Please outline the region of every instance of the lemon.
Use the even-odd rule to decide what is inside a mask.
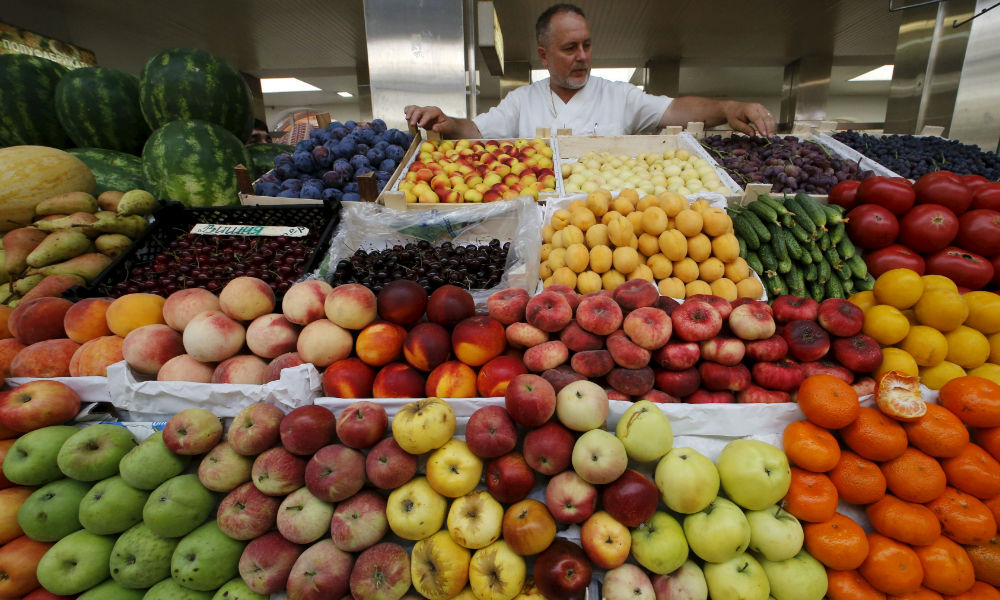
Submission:
[[[924,293],[914,307],[914,311],[919,322],[924,325],[930,326],[942,332],[950,331],[960,326],[966,319],[968,315],[968,308],[962,297],[958,293],[940,289],[934,289]]]
[[[995,383],[1000,384],[1000,365],[990,363],[986,363],[978,367],[969,371],[967,375],[976,376],[991,380]]]
[[[1000,295],[987,291],[974,291],[965,293],[962,297],[969,309],[969,313],[964,325],[970,327],[988,335],[1000,332]]]
[[[922,276],[921,279],[924,284],[924,292],[928,291],[932,289],[941,289],[953,292],[958,293],[957,285],[950,279],[944,276],[931,274]]]
[[[988,336],[988,339],[990,346],[989,362],[993,363],[1000,364],[1000,333]]]
[[[887,271],[877,278],[872,291],[877,301],[901,309],[905,309],[915,305],[921,297],[924,290],[924,285],[919,274],[909,269],[900,268]]]
[[[919,373],[922,384],[933,390],[937,390],[953,379],[965,376],[966,372],[962,367],[947,361],[942,361],[937,366],[920,369]]]
[[[920,367],[932,367],[944,361],[948,353],[949,346],[944,334],[928,326],[918,325],[911,327],[909,332],[899,347],[909,353]]]
[[[883,362],[873,375],[877,381],[882,374],[892,370],[899,371],[915,377],[919,375],[919,368],[914,358],[907,352],[901,349],[889,347],[883,349]]]
[[[866,311],[863,328],[863,332],[873,338],[883,346],[893,345],[903,340],[909,332],[910,324],[905,315],[897,308],[889,305],[879,304]]]
[[[872,307],[878,304],[872,291],[863,291],[853,294],[849,299],[849,301],[859,307],[865,312]]]
[[[947,360],[967,369],[972,369],[984,364],[990,355],[990,344],[985,335],[970,327],[960,326],[945,335],[948,345]]]

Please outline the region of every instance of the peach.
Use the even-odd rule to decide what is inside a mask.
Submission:
[[[285,293],[282,300],[282,313],[289,322],[300,325],[306,325],[311,322],[325,317],[325,298],[333,288],[327,282],[320,280],[310,280],[297,283],[291,286]]]
[[[528,323],[546,332],[557,332],[569,325],[573,318],[573,309],[564,296],[557,292],[548,289],[530,299],[526,307],[525,315]]]
[[[199,361],[187,354],[182,354],[165,362],[157,374],[157,381],[186,381],[202,383],[210,383],[216,365],[212,363],[206,363]]]
[[[246,384],[251,385],[260,385],[264,382],[263,377],[268,364],[259,357],[252,355],[237,355],[223,361],[216,366],[211,379],[212,383]]]
[[[487,301],[489,315],[505,325],[510,325],[524,320],[526,306],[529,300],[529,296],[526,290],[519,288],[509,288],[492,294]]]
[[[524,354],[524,361],[525,367],[531,371],[538,373],[545,371],[549,369],[553,369],[566,362],[569,357],[569,350],[563,342],[558,340],[554,340],[529,348]]]
[[[377,295],[377,310],[380,318],[399,325],[409,325],[417,322],[423,317],[428,301],[428,295],[425,289],[414,281],[401,279],[387,283]]]
[[[621,307],[612,299],[605,296],[594,296],[581,300],[576,312],[576,323],[584,330],[590,333],[603,336],[609,335],[619,329],[623,320],[623,313]]]
[[[578,352],[603,349],[605,345],[605,340],[603,336],[596,335],[585,330],[579,325],[577,321],[573,321],[560,333],[560,338],[567,346],[571,351]]]
[[[350,398],[371,398],[373,391],[373,384],[376,374],[374,370],[359,359],[354,357],[334,362],[328,367],[323,374],[322,382],[324,395],[329,397]]]
[[[678,398],[654,388],[641,396],[634,399],[637,402],[645,400],[655,403],[678,403],[682,401]]]
[[[548,333],[524,322],[519,322],[508,325],[505,331],[505,336],[509,344],[516,348],[529,348],[546,342],[549,338]]]
[[[270,359],[295,350],[300,328],[288,320],[283,314],[271,313],[255,318],[246,329],[246,343],[251,352],[260,357]]]
[[[669,341],[672,331],[672,320],[663,310],[651,307],[642,307],[631,311],[624,320],[623,329],[627,336],[636,344],[647,350],[653,351],[663,347]]]
[[[587,377],[573,370],[570,365],[563,364],[556,368],[547,370],[542,373],[542,377],[552,385],[554,390],[558,393],[562,388],[574,382],[587,379]]]
[[[10,370],[13,377],[30,377],[34,378],[51,377],[65,377],[70,376],[69,366],[73,356],[80,345],[73,341],[65,338],[40,341],[27,346],[16,355],[11,364]]]
[[[143,293],[126,294],[116,299],[107,307],[106,314],[107,324],[112,333],[123,338],[132,330],[150,324],[165,324],[162,311],[166,299],[155,294]]]
[[[617,367],[609,372],[606,379],[609,385],[614,389],[628,396],[641,396],[653,389],[655,380],[653,370],[647,366],[640,369],[629,369]]]
[[[613,360],[618,366],[631,369],[638,369],[647,366],[652,356],[650,352],[630,340],[627,336],[624,331],[619,330],[609,336],[606,341],[608,350]]]
[[[455,358],[470,366],[477,367],[482,365],[503,352],[506,346],[506,338],[503,325],[499,321],[487,316],[478,316],[465,319],[456,325],[452,332],[452,347]]]
[[[4,305],[0,305],[0,339],[4,339],[12,337],[7,324],[9,319],[9,317],[13,310],[11,307]]]
[[[451,352],[451,334],[441,325],[434,323],[420,323],[409,331],[403,344],[403,354],[407,362],[412,366],[422,371],[430,371],[440,364],[447,360]]]
[[[126,336],[121,347],[121,353],[130,367],[139,372],[150,375],[156,375],[165,362],[176,356],[184,354],[185,350],[181,334],[166,325],[160,324],[152,324],[135,329]]]
[[[430,322],[436,323],[448,328],[453,327],[461,321],[475,315],[475,304],[474,300],[469,292],[454,285],[444,285],[435,290],[428,299],[426,311],[427,317]]]
[[[575,353],[571,359],[571,366],[574,371],[588,378],[593,378],[602,377],[608,373],[615,367],[615,363],[610,353],[606,350],[594,350]]]
[[[352,330],[361,330],[376,319],[377,313],[377,300],[375,294],[365,286],[358,284],[346,284],[333,288],[327,296],[324,303],[325,315],[329,321],[345,329]]]
[[[17,354],[27,346],[13,338],[0,339],[0,376],[5,377],[11,376],[10,369],[12,363]]]
[[[104,336],[112,335],[107,323],[106,312],[112,301],[107,298],[87,298],[74,303],[65,314],[63,322],[66,337],[78,343],[82,344],[89,340]]]
[[[245,331],[242,325],[221,312],[217,311],[206,311],[197,315],[187,324],[182,335],[182,339],[185,352],[201,362],[217,362],[233,356],[242,349],[245,339]]]
[[[528,373],[522,359],[509,356],[502,355],[484,364],[480,369],[477,378],[477,389],[480,397],[503,397],[511,380],[518,375]]]
[[[424,396],[425,390],[425,379],[420,372],[404,363],[391,363],[381,368],[375,376],[372,385],[372,398],[419,398]]]
[[[242,276],[235,278],[228,282],[219,294],[220,310],[232,319],[240,321],[251,321],[260,316],[273,312],[275,307],[275,299],[274,292],[266,282],[258,278]]]
[[[633,400],[628,395],[618,391],[611,387],[605,388],[605,392],[608,397],[609,401],[617,401],[630,402]]]
[[[320,319],[310,323],[303,328],[298,337],[296,348],[303,361],[314,364],[318,367],[325,367],[350,355],[353,348],[353,339],[350,332],[327,319]]]
[[[358,334],[355,344],[355,353],[365,363],[374,367],[380,367],[392,362],[398,361],[402,356],[404,344],[408,336],[407,331],[402,326],[389,322],[376,322],[367,326]]]
[[[554,284],[545,289],[547,291],[551,291],[560,294],[565,298],[573,311],[575,311],[580,301],[580,297],[572,287],[562,284]]]
[[[72,306],[72,302],[61,298],[43,297],[20,303],[13,311],[8,320],[7,325],[13,337],[23,344],[28,345],[45,340],[66,337],[63,323],[65,315]]]
[[[458,361],[448,361],[436,367],[428,376],[425,386],[425,395],[443,398],[468,398],[475,397],[477,392],[476,380],[477,376],[475,371],[470,367]]]
[[[122,349],[123,339],[117,336],[110,335],[91,339],[83,343],[75,352],[71,359],[69,367],[70,375],[74,377],[83,376],[107,376],[107,367],[124,359]]]
[[[297,352],[288,352],[272,359],[268,364],[263,376],[263,384],[280,379],[282,369],[294,367],[305,363]]]
[[[614,291],[614,299],[621,307],[624,312],[629,312],[634,309],[653,306],[658,300],[660,295],[656,286],[650,282],[643,279],[632,279],[618,286]]]
[[[203,288],[190,288],[173,292],[165,301],[162,308],[163,317],[166,324],[177,331],[183,331],[190,320],[200,313],[207,311],[220,311],[220,301],[217,295]]]

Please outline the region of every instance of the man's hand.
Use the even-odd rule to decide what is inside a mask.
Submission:
[[[404,108],[404,114],[409,124],[433,131],[440,132],[444,129],[449,129],[453,126],[452,119],[443,113],[441,109],[435,106],[420,107],[413,105],[409,105]]]
[[[731,102],[724,104],[723,110],[727,121],[730,127],[745,134],[752,135],[758,133],[767,137],[775,134],[776,128],[774,116],[762,105],[758,103]]]

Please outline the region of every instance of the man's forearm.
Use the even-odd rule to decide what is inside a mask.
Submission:
[[[685,96],[674,99],[670,104],[661,119],[660,126],[676,125],[685,126],[689,122],[703,122],[708,127],[724,124],[727,120],[725,106],[729,101],[693,96]]]
[[[459,118],[455,117],[449,117],[450,123],[440,131],[443,137],[450,139],[473,138],[473,139],[482,137],[477,125],[470,119]]]

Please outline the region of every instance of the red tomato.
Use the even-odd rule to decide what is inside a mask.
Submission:
[[[863,204],[848,212],[847,232],[850,239],[861,248],[869,250],[882,248],[891,244],[895,241],[899,233],[899,224],[896,216],[885,207],[875,204]]]
[[[993,279],[994,273],[994,268],[992,264],[981,256],[956,247],[948,247],[926,258],[926,273],[942,275],[952,280],[957,286],[975,290],[981,289]]]
[[[987,209],[975,209],[966,213],[960,218],[958,231],[955,242],[959,247],[984,256],[991,256],[1000,253],[1000,212]]]
[[[871,275],[877,277],[886,271],[898,268],[906,268],[914,271],[921,275],[925,274],[925,263],[923,258],[911,249],[900,244],[893,244],[884,248],[864,254],[864,260]]]
[[[958,177],[968,188],[974,192],[981,186],[989,183],[989,180],[981,175],[968,174]]]
[[[976,189],[973,196],[972,209],[983,209],[1000,210],[1000,183],[988,183]]]
[[[939,204],[945,206],[956,215],[961,215],[968,209],[972,202],[972,191],[951,172],[933,172],[920,177],[913,186],[916,193],[916,201],[920,204]]]
[[[854,180],[845,180],[835,185],[830,191],[828,197],[828,203],[843,207],[845,211],[849,211],[855,207],[857,203],[857,191],[862,182]]]
[[[959,229],[959,222],[956,216],[944,206],[933,204],[922,204],[914,207],[900,219],[900,242],[918,252],[923,254],[935,252],[949,245],[955,238]]]
[[[873,176],[863,181],[860,185],[857,192],[857,203],[875,204],[886,208],[895,215],[902,215],[912,207],[915,201],[915,195],[912,185],[904,179]]]

